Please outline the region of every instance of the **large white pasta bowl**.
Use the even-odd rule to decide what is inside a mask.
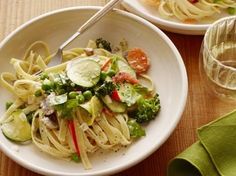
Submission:
[[[152,121],[146,126],[146,136],[138,140],[128,147],[117,152],[97,153],[90,157],[93,167],[91,170],[84,170],[82,163],[77,164],[73,162],[57,159],[39,151],[33,144],[28,144],[22,145],[12,142],[5,138],[0,131],[0,149],[9,157],[21,165],[35,172],[47,175],[61,175],[72,176],[79,175],[83,176],[87,175],[104,175],[119,172],[138,163],[151,154],[156,150],[164,143],[175,128],[180,119],[185,106],[188,88],[186,70],[180,54],[168,37],[163,32],[153,25],[145,20],[129,13],[118,10],[114,10],[113,12],[105,17],[89,30],[82,35],[68,47],[81,46],[86,46],[87,40],[102,37],[108,40],[115,45],[124,38],[128,41],[130,47],[139,47],[144,49],[148,55],[151,61],[151,67],[149,74],[153,79],[160,97],[161,103],[161,110],[156,119]],[[0,45],[0,71],[11,71],[12,67],[9,62],[12,57],[17,58],[21,58],[29,45],[35,41],[41,40],[49,44],[51,52],[55,52],[60,44],[78,29],[80,25],[88,19],[99,8],[95,7],[77,7],[58,10],[40,16],[31,20],[18,28],[3,40]],[[1,102],[0,109],[1,115],[5,110],[5,102],[11,98],[9,93],[2,87],[0,87],[0,96]]]

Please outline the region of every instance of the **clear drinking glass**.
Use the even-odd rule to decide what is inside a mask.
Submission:
[[[200,72],[205,84],[206,84],[210,91],[213,92],[220,97],[226,100],[236,100],[236,16],[224,18],[214,23],[207,31],[204,38],[202,45],[200,56]]]

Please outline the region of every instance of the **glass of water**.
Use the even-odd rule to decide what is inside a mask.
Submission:
[[[203,80],[211,92],[213,92],[218,96],[226,100],[236,100],[236,16],[224,18],[214,23],[207,31],[204,38],[201,50],[200,57],[200,73]]]

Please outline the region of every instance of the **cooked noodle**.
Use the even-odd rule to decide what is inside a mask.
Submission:
[[[41,150],[55,157],[62,158],[71,158],[72,154],[77,152],[73,143],[68,126],[68,121],[57,115],[55,120],[58,126],[53,126],[56,124],[49,124],[53,127],[49,128],[47,122],[47,118],[45,118],[45,111],[42,107],[43,97],[35,97],[34,94],[42,85],[40,81],[40,75],[34,74],[41,70],[47,73],[51,73],[64,72],[69,61],[77,57],[83,57],[87,56],[85,52],[84,48],[73,48],[63,53],[64,63],[53,67],[48,67],[47,65],[52,57],[49,53],[49,50],[47,46],[44,42],[39,41],[32,44],[27,50],[22,60],[13,58],[10,63],[14,66],[15,74],[6,72],[1,74],[0,80],[2,85],[15,95],[16,99],[12,106],[6,111],[0,120],[2,124],[10,121],[12,117],[11,114],[24,104],[25,106],[22,111],[26,115],[35,110],[32,121],[31,130],[31,135],[33,143]],[[88,123],[86,115],[80,107],[77,107],[75,112],[73,112],[73,123],[77,132],[78,132],[76,137],[80,151],[80,156],[85,168],[88,169],[92,167],[88,155],[100,149],[108,150],[115,146],[126,146],[132,143],[129,129],[127,125],[128,117],[126,113],[113,114],[113,116],[109,116],[105,113],[102,112],[99,116],[95,118]],[[111,53],[102,49],[94,49],[94,53],[106,59]],[[153,84],[150,78],[145,75],[140,76],[150,81],[150,91],[153,91]]]
[[[230,8],[236,8],[236,2],[233,0],[222,0],[215,2],[212,0],[200,0],[191,3],[191,1],[187,0],[144,0],[144,2],[152,6],[157,8],[159,12],[164,18],[173,17],[173,16],[180,20],[184,22],[190,22],[190,20],[194,20],[198,21],[204,18],[213,16],[214,15],[218,13],[221,13],[221,11]]]

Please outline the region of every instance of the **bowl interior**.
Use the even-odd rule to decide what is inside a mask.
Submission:
[[[151,122],[146,127],[146,136],[140,139],[128,147],[117,152],[97,153],[90,157],[93,167],[91,170],[84,170],[83,165],[54,158],[39,151],[33,144],[25,145],[20,145],[13,143],[8,140],[0,133],[0,147],[10,157],[20,164],[30,169],[43,174],[56,175],[102,175],[117,172],[131,166],[145,158],[161,145],[168,137],[175,127],[180,118],[185,104],[187,92],[187,81],[185,69],[181,58],[177,50],[167,37],[159,30],[144,20],[124,12],[115,11],[105,17],[93,27],[82,35],[76,40],[68,48],[77,46],[84,47],[89,39],[95,39],[99,37],[103,37],[115,45],[124,38],[128,41],[130,47],[139,47],[143,48],[151,59],[151,68],[149,73],[154,81],[161,100],[161,110],[157,118]],[[57,47],[79,28],[79,26],[95,12],[96,8],[70,8],[72,9],[62,10],[42,16],[21,27],[10,35],[0,46],[0,71],[11,71],[13,67],[9,64],[10,58],[21,58],[29,45],[34,41],[41,40],[47,43],[50,47],[51,52],[56,51]],[[0,111],[2,115],[5,110],[5,101],[9,100],[11,97],[6,90],[0,87],[0,98],[3,102],[0,106]],[[15,146],[19,146],[19,152],[15,151]]]

